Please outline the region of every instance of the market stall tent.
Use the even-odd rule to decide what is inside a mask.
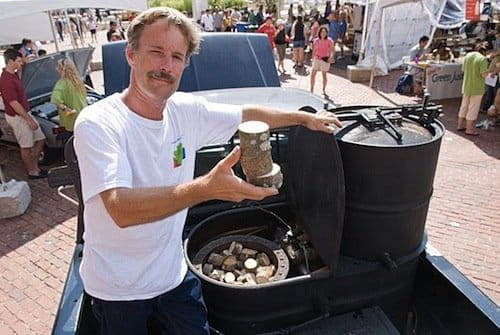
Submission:
[[[365,42],[361,51],[362,56],[357,65],[364,67],[373,67],[376,75],[386,75],[389,70],[399,67],[402,63],[402,57],[408,55],[411,48],[417,44],[420,37],[424,35],[432,36],[436,28],[449,29],[458,27],[465,21],[464,8],[465,0],[370,0],[358,2],[362,4],[368,2],[368,14],[365,29],[366,33]]]
[[[53,40],[52,26],[53,24],[51,17],[46,14],[53,10],[77,8],[105,8],[135,10],[140,11],[147,9],[147,0],[42,0],[0,0],[0,45],[4,45],[16,43],[20,43],[21,39],[27,37],[33,40]]]

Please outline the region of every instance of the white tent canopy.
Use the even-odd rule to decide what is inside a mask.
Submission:
[[[11,17],[21,16],[33,13],[44,12],[51,10],[75,8],[109,8],[118,9],[143,10],[147,8],[147,0],[49,0],[0,0],[0,20]]]
[[[389,70],[400,66],[402,62],[402,57],[409,54],[410,49],[417,44],[420,36],[425,35],[432,36],[436,28],[450,29],[460,26],[464,21],[464,0],[369,0],[370,5],[368,9],[368,23],[366,29],[366,42],[364,46],[364,57],[357,65],[371,67],[375,62],[377,74],[387,74]]]
[[[134,10],[141,11],[147,9],[147,0],[45,0],[0,0],[0,45],[20,43],[22,38],[26,37],[35,40],[53,40],[51,26],[53,23],[46,13],[53,10],[76,8],[108,8]]]

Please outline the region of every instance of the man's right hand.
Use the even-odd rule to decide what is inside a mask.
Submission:
[[[235,147],[229,155],[219,162],[207,175],[203,177],[206,181],[207,190],[213,199],[239,202],[246,199],[253,200],[261,200],[266,197],[278,194],[278,190],[274,187],[268,188],[255,186],[246,182],[234,174],[232,168],[239,160],[241,155],[241,151],[239,147]]]
[[[31,116],[28,115],[28,119],[27,117],[26,122],[27,122],[29,127],[34,131],[38,129],[38,125]]]

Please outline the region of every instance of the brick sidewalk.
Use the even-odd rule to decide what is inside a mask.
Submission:
[[[427,225],[430,242],[498,304],[500,303],[500,219],[498,212],[500,181],[500,130],[480,131],[482,135],[473,139],[453,131],[459,100],[447,100],[444,105],[445,113],[443,121],[448,131],[443,139],[435,182],[435,191],[431,203]],[[52,326],[74,246],[76,207],[61,198],[43,181],[29,181],[33,197],[31,205],[23,216],[14,219],[0,220],[0,334],[49,334]],[[392,92],[399,73],[395,72],[374,82],[379,91],[371,90],[364,84],[354,84],[345,79],[345,71],[336,66],[329,75],[329,84],[327,90],[333,102],[345,104],[366,104],[389,105],[392,101],[398,103],[416,102],[415,98],[401,96]],[[25,179],[16,147],[0,144],[0,160],[7,159],[5,173],[8,178]],[[282,79],[282,86],[309,89],[309,76],[295,73]],[[320,92],[321,78],[318,74],[316,89]],[[292,74],[292,64],[287,59],[286,66]]]

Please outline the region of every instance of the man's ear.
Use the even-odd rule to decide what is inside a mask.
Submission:
[[[125,56],[128,63],[131,67],[134,65],[135,56],[136,56],[130,45],[131,44],[127,44],[126,48],[125,49]]]

